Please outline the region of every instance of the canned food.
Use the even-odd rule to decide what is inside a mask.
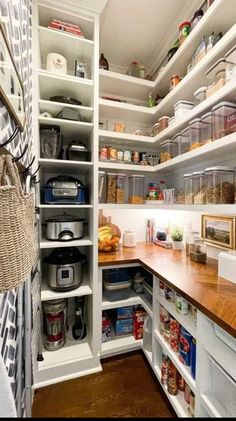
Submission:
[[[168,369],[167,384],[167,388],[168,392],[172,395],[177,395],[178,393],[178,371],[173,363],[169,358],[168,361]]]
[[[124,151],[122,150],[117,150],[117,160],[119,161],[123,161],[124,159]]]
[[[174,300],[174,291],[168,287],[166,285],[165,288],[165,296],[166,300],[171,301],[173,302]]]
[[[124,162],[130,163],[131,161],[131,152],[129,150],[125,150],[124,153]]]
[[[162,353],[162,358],[161,375],[161,383],[164,384],[166,383],[168,374],[168,356],[166,354]]]
[[[142,165],[148,165],[148,156],[147,152],[141,152],[140,151],[139,156],[140,163],[142,163]]]
[[[166,322],[170,321],[170,315],[168,311],[162,306],[160,306],[160,319],[162,322]]]
[[[180,334],[180,339],[179,354],[179,358],[182,363],[187,366],[190,366],[190,359],[191,345],[192,337],[186,329],[182,326],[181,325]]]
[[[188,302],[182,297],[179,294],[175,293],[174,298],[175,302],[176,310],[179,314],[184,315],[188,314]]]
[[[190,356],[190,364],[191,374],[194,379],[195,379],[196,375],[196,339],[192,337],[191,345]]]
[[[103,161],[108,159],[108,148],[105,146],[101,146],[103,147],[100,147],[99,153],[99,157],[100,161]]]
[[[171,317],[170,320],[170,331],[169,340],[170,346],[173,351],[178,352],[179,350],[179,343],[180,329],[180,325],[175,319]]]
[[[159,283],[159,292],[160,296],[163,296],[164,298],[165,294],[165,285],[161,280]]]
[[[160,332],[162,336],[164,336],[165,328],[165,322],[161,321],[160,322]]]
[[[191,390],[187,383],[185,383],[184,396],[184,398],[187,404],[190,404],[190,396]]]
[[[139,163],[140,159],[139,154],[140,153],[136,151],[132,151],[132,153],[131,158],[132,162],[137,163]]]
[[[178,373],[178,388],[180,391],[184,391],[185,389],[185,382],[184,378],[179,374],[181,373]]]
[[[110,146],[108,148],[108,159],[111,160],[117,160],[117,149]]]

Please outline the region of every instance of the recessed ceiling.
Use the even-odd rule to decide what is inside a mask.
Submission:
[[[176,21],[181,23],[181,16],[186,20],[185,8],[189,6],[190,0],[109,0],[100,17],[100,51],[103,52],[109,63],[121,66],[128,67],[131,61],[135,60],[143,64],[148,68],[152,65],[163,45],[167,41],[175,38],[178,33],[178,23],[176,26]],[[199,4],[199,0],[190,1],[193,7]]]

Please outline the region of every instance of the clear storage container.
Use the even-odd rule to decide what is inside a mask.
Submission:
[[[186,152],[190,150],[190,129],[188,125],[186,128],[181,131],[181,137],[182,149],[186,150],[184,151]]]
[[[107,203],[116,203],[116,174],[114,173],[108,173],[106,179],[106,183],[107,199]]]
[[[116,202],[117,204],[121,204],[125,203],[125,189],[126,175],[124,174],[117,174],[116,179]]]
[[[193,102],[185,101],[179,101],[174,105],[175,121],[178,120],[182,119],[183,117],[193,109],[194,105],[194,103]]]
[[[144,188],[145,176],[141,175],[131,175],[133,176],[129,176],[129,203],[132,204],[143,204],[144,202]]]
[[[190,205],[194,204],[193,203],[192,183],[192,174],[186,174],[183,176],[184,182],[184,190],[185,200],[185,204]]]
[[[235,79],[236,77],[236,48],[235,46],[225,55],[226,65],[226,82],[228,82],[232,79]]]
[[[203,86],[204,87],[201,87],[197,90],[194,92],[194,105],[196,106],[206,99],[206,92],[207,88]]]
[[[202,129],[202,142],[203,144],[210,143],[213,139],[213,114],[212,112],[208,112],[201,117],[201,120],[203,124]]]
[[[225,136],[236,131],[236,104],[231,102],[222,102],[212,108],[213,116],[213,140],[215,140]]]
[[[200,172],[196,172],[192,173],[192,184],[193,200],[193,204],[205,204],[206,202],[206,188],[205,175],[204,171],[198,171]]]
[[[130,297],[132,280],[125,280],[127,281],[120,282],[114,283],[116,282],[109,283],[105,281],[104,282],[104,292],[105,298],[109,301],[114,301],[127,299]]]
[[[104,171],[99,171],[99,178],[98,193],[98,197],[99,203],[105,203],[106,201],[106,175]]]
[[[174,156],[176,145],[172,140],[166,140],[160,144],[161,149],[160,156],[160,163],[162,163],[171,159],[174,158],[175,154]]]
[[[174,141],[175,147],[175,156],[180,155],[186,151],[184,149],[183,151],[181,140],[181,133],[177,133],[172,139],[173,143]]]
[[[197,148],[203,145],[202,133],[203,125],[203,124],[200,118],[196,118],[189,123],[190,133],[190,150],[196,149]]]
[[[168,123],[168,127],[174,124],[175,122],[175,117],[173,116],[169,118]]]
[[[217,91],[223,86],[225,85],[225,81],[226,77],[225,75],[226,71],[226,62],[224,58],[222,58],[216,62],[206,73],[207,85],[206,98],[207,98]]]
[[[205,169],[206,179],[206,204],[234,204],[234,168],[225,166],[216,166],[218,167],[213,167]]]

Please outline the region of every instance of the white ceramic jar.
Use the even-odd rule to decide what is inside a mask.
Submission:
[[[128,229],[124,231],[123,238],[123,246],[126,247],[135,247],[137,244],[136,234],[134,230],[132,229]]]

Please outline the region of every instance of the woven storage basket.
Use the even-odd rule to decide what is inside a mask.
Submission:
[[[6,291],[15,287],[22,282],[26,280],[27,275],[30,273],[32,266],[35,261],[35,255],[36,251],[33,239],[34,227],[34,220],[35,216],[33,194],[24,194],[16,164],[12,162],[12,156],[4,155],[0,157],[0,293]]]

